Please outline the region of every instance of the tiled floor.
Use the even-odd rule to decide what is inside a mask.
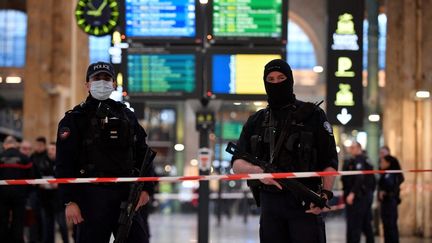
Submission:
[[[151,243],[192,243],[197,242],[197,215],[193,214],[176,214],[172,215],[156,214],[152,214],[149,219],[151,226]],[[239,216],[234,217],[229,220],[223,216],[220,227],[217,226],[216,218],[211,215],[210,222],[209,243],[258,243],[258,224],[259,218],[256,216],[249,216],[247,225],[243,223],[243,218]],[[345,222],[343,217],[328,217],[326,220],[327,238],[327,242],[332,243],[345,243]],[[424,239],[409,237],[411,238],[401,238],[400,243],[432,243],[432,239]],[[377,237],[375,243],[383,242],[383,240]]]

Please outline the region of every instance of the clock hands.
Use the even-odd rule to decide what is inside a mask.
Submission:
[[[107,5],[107,1],[109,0],[103,0],[103,2],[99,5],[98,9],[94,10],[91,10],[87,11],[87,15],[92,16],[93,16],[97,17],[102,15],[102,11],[105,7]],[[94,9],[93,3],[92,5],[91,3],[91,7],[88,5],[90,8]]]

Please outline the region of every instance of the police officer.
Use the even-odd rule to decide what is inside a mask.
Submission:
[[[399,243],[399,233],[397,224],[398,214],[398,208],[397,208],[401,201],[400,196],[400,185],[404,180],[403,174],[396,174],[384,173],[386,174],[381,174],[378,185],[378,198],[380,203],[381,213],[381,217],[383,225],[384,233],[384,243]],[[386,155],[380,162],[380,168],[383,170],[400,170],[401,168],[398,159],[390,155]]]
[[[261,110],[250,116],[244,126],[237,145],[241,151],[250,153],[263,161],[268,161],[278,172],[297,171],[335,171],[337,167],[337,156],[332,129],[323,110],[314,104],[297,100],[293,92],[293,77],[291,68],[284,60],[276,59],[266,64],[264,70],[264,82],[269,104],[268,108]],[[325,242],[325,226],[321,215],[322,209],[303,198],[297,193],[284,188],[278,180],[268,179],[261,179],[261,185],[251,188],[259,193],[259,199],[261,206],[260,233],[260,241],[266,243],[284,242],[297,243],[314,243]],[[333,195],[331,191],[334,180],[332,176],[331,177],[317,178],[297,179],[303,184],[323,197],[329,200]],[[263,166],[258,166],[233,155],[232,164],[235,173],[264,173]]]
[[[89,95],[84,102],[67,112],[59,124],[57,142],[56,177],[66,178],[85,177],[118,177],[137,176],[133,172],[140,168],[147,145],[145,141],[146,135],[144,130],[139,124],[134,114],[123,104],[108,98],[116,86],[114,69],[110,63],[98,62],[89,65],[86,77],[86,85]],[[66,219],[76,225],[75,238],[76,243],[93,242],[107,243],[110,239],[111,233],[116,234],[118,226],[121,202],[126,200],[129,192],[129,185],[125,183],[108,183],[104,184],[96,183],[94,184],[64,184],[59,186],[61,197],[65,205]],[[140,195],[137,209],[149,202],[149,196],[153,191],[153,183],[145,183],[144,188]],[[146,176],[153,176],[153,165],[151,165]],[[139,241],[129,238],[129,242],[144,242],[148,241],[148,236],[146,241]],[[135,216],[139,217],[139,213]]]
[[[374,238],[372,226],[372,212],[371,208],[373,200],[373,194],[375,187],[375,180],[373,175],[357,175],[355,176],[346,176],[342,177],[342,181],[345,201],[346,205],[346,213],[347,225],[346,238],[348,243],[359,243],[360,241],[362,232],[365,234],[367,243],[374,243]],[[369,163],[367,158],[362,149],[361,144],[357,142],[353,142],[349,149],[352,158],[346,161],[345,162],[343,170],[351,171],[356,170],[369,170],[373,168]]]
[[[24,243],[23,232],[24,227],[25,205],[30,188],[27,186],[0,186],[0,238],[3,242],[20,243]],[[32,165],[27,156],[18,151],[18,145],[16,140],[13,136],[9,136],[4,139],[3,145],[4,151],[0,155],[0,180],[15,179],[28,179],[32,178]]]

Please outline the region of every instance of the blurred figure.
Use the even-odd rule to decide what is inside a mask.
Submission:
[[[346,237],[348,243],[359,243],[361,238],[361,232],[365,233],[367,243],[374,243],[374,238],[371,221],[372,221],[372,212],[371,208],[373,199],[373,194],[376,184],[374,175],[357,175],[355,176],[346,176],[342,177],[343,188],[346,205],[346,210],[347,226]],[[349,153],[351,154],[351,159],[345,161],[343,170],[351,171],[356,170],[369,170],[373,168],[368,161],[368,159],[363,152],[361,145],[357,142],[354,142],[349,149]]]
[[[29,204],[32,211],[32,215],[35,223],[30,227],[30,243],[38,243],[43,242],[43,224],[41,202],[41,191],[40,187],[35,187],[30,196],[29,200]],[[48,157],[47,151],[46,138],[42,136],[36,138],[34,145],[34,151],[29,159],[33,162],[33,168],[35,177],[40,179],[45,170],[50,167],[50,161]]]
[[[68,231],[64,212],[64,208],[61,204],[57,187],[57,184],[50,184],[48,185],[41,185],[40,190],[40,198],[42,213],[42,219],[43,231],[42,238],[44,243],[54,243],[55,235],[55,222],[58,223],[63,242],[68,243],[69,242],[68,235]],[[39,175],[43,178],[54,178],[54,165],[56,157],[56,147],[55,143],[50,143],[47,148],[48,163],[43,163],[39,164]]]
[[[382,146],[379,151],[379,158],[381,163],[381,158],[382,160],[385,156],[390,155],[391,155],[390,150],[390,148],[389,147],[385,145],[386,146]]]
[[[384,239],[385,243],[399,243],[399,235],[397,223],[398,215],[398,208],[397,208],[401,201],[400,196],[400,185],[404,180],[403,174],[391,174],[387,173],[385,174],[381,174],[379,181],[378,190],[378,199],[380,203],[381,209],[381,217],[383,225],[384,233]],[[380,168],[383,170],[400,170],[401,168],[398,160],[394,157],[390,155],[386,155],[380,162]]]
[[[23,243],[24,241],[23,235],[25,211],[25,205],[29,190],[29,186],[15,185],[17,186],[0,186],[0,238],[2,242],[19,243]],[[27,156],[18,151],[18,145],[16,139],[11,136],[5,138],[3,145],[4,150],[0,155],[0,180],[11,179],[25,179],[32,178],[32,165]]]
[[[33,151],[33,148],[31,142],[26,140],[23,140],[20,144],[19,148],[20,152],[30,158],[31,155]]]

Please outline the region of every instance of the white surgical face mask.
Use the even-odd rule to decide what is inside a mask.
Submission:
[[[113,84],[114,83],[103,80],[94,80],[96,81],[91,81],[90,88],[90,92],[92,96],[93,97],[98,100],[104,100],[108,99],[110,95],[114,89],[113,86]]]

